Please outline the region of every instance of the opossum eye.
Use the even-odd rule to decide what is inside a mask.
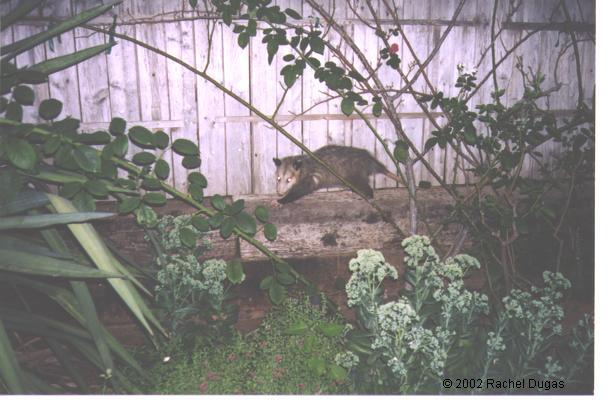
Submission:
[[[279,175],[277,178],[277,181],[281,181],[281,177]]]
[[[287,183],[290,183],[292,180],[292,178],[288,178],[287,181]]]

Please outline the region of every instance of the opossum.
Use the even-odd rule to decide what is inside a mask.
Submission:
[[[318,189],[339,186],[344,186],[341,181],[308,155],[300,155],[281,158],[272,158],[277,168],[276,176],[277,192],[281,198],[277,200],[280,205],[294,201]],[[319,158],[335,170],[335,172],[343,177],[368,198],[373,198],[373,191],[368,182],[370,176],[378,173],[383,174],[396,181],[402,183],[401,179],[396,175],[392,173],[366,150],[357,148],[334,145],[329,145],[312,152]]]

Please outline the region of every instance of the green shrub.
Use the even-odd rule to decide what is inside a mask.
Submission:
[[[305,349],[304,336],[285,334],[295,323],[303,322],[311,326],[318,322],[335,325],[343,323],[339,318],[328,316],[323,305],[319,307],[312,306],[307,300],[290,298],[268,315],[257,330],[245,336],[237,335],[232,343],[214,347],[208,346],[205,340],[199,337],[194,347],[188,347],[176,341],[162,353],[164,357],[169,356],[170,360],[166,362],[157,361],[151,370],[153,381],[157,384],[149,388],[149,393],[176,394],[232,394],[236,393],[251,394],[328,394],[345,393],[348,389],[345,383],[336,381],[328,374],[319,375],[307,364],[312,354]],[[320,359],[333,361],[340,349],[340,341],[338,337],[331,337],[312,330],[310,334],[314,341],[314,356]],[[143,356],[142,362],[149,364],[158,359],[158,353],[154,352]]]
[[[491,306],[486,295],[465,289],[463,280],[468,270],[479,267],[478,260],[466,255],[459,255],[442,262],[426,237],[413,236],[403,241],[406,285],[401,297],[395,301],[383,302],[382,282],[387,276],[397,280],[397,271],[385,261],[381,254],[373,250],[361,250],[348,266],[353,273],[346,287],[349,306],[356,307],[359,329],[348,332],[347,351],[339,356],[350,364],[349,375],[355,391],[366,393],[407,393],[544,392],[552,390],[558,393],[590,391],[589,382],[582,382],[583,378],[592,376],[593,332],[588,315],[568,335],[563,334],[561,324],[565,315],[559,303],[571,283],[559,273],[544,272],[544,287],[531,286],[528,291],[514,289],[498,304]],[[523,387],[500,387],[489,382],[524,381]],[[472,385],[458,385],[457,379],[477,378]],[[454,386],[448,389],[442,386],[444,378],[451,378]]]

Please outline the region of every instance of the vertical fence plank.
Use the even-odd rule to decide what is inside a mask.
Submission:
[[[226,160],[225,133],[224,124],[216,121],[217,117],[223,116],[224,95],[215,86],[199,76],[197,80],[198,135],[202,161],[201,172],[207,177],[208,185],[205,195],[226,194]],[[215,79],[222,81],[222,32],[220,23],[209,20],[198,20],[194,22],[196,57],[196,68],[200,70],[207,68],[207,72]]]

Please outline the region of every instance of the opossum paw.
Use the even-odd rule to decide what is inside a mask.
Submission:
[[[272,200],[272,202],[270,204],[271,208],[281,208],[283,206],[282,204],[278,202],[278,200],[274,199],[276,200]]]

